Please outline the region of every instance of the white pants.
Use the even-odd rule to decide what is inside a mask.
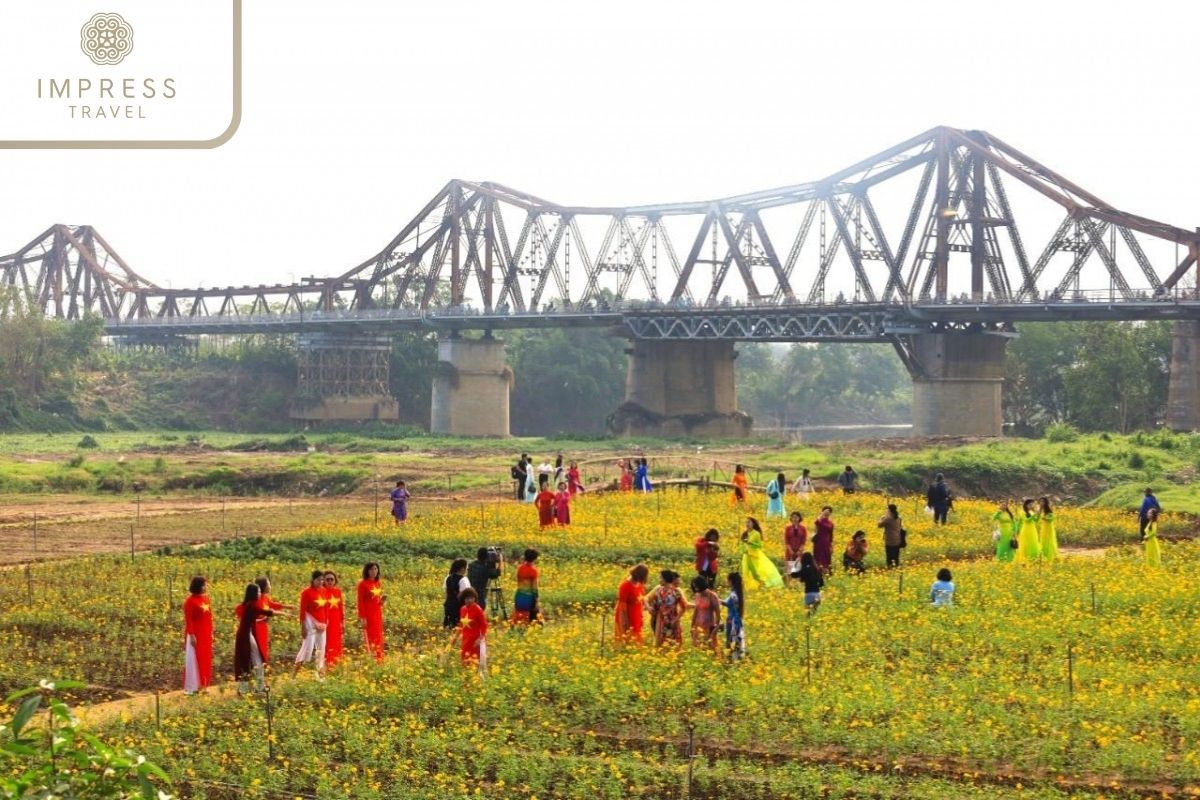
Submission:
[[[190,639],[188,639],[185,645],[184,691],[187,693],[193,693],[198,692],[201,687],[200,675],[195,648]]]
[[[249,636],[250,644],[250,656],[257,690],[261,692],[265,689],[265,671],[259,648],[252,632]],[[249,681],[243,680],[239,682],[238,690],[240,694],[249,690]]]
[[[296,656],[295,662],[297,665],[305,663],[310,660],[314,660],[317,672],[323,672],[325,664],[326,630],[317,630],[318,622],[309,614],[305,614],[303,629],[305,636],[301,647]]]

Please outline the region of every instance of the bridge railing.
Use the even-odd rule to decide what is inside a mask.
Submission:
[[[955,306],[1002,307],[1083,304],[1192,304],[1200,302],[1196,289],[1177,287],[1164,291],[1147,288],[1130,290],[1127,295],[1116,288],[1073,290],[1058,294],[1033,292],[1020,296],[975,298],[962,294],[945,300],[923,299],[918,302],[863,302],[842,296],[817,304],[765,301],[727,300],[715,305],[695,304],[687,301],[619,300],[579,305],[566,302],[548,302],[538,309],[516,310],[501,306],[489,311],[466,305],[433,309],[399,308],[308,310],[284,313],[148,316],[108,321],[108,328],[156,328],[172,326],[249,326],[269,328],[278,325],[382,320],[424,322],[434,327],[438,321],[486,317],[501,318],[514,322],[524,319],[564,318],[639,313],[703,312],[707,313],[753,309],[781,311],[817,311],[852,308],[895,309]]]

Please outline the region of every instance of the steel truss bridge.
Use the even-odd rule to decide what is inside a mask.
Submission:
[[[0,283],[50,317],[72,320],[99,314],[109,336],[153,339],[178,335],[283,332],[377,333],[392,330],[460,331],[569,326],[611,327],[645,339],[720,339],[782,341],[891,341],[901,347],[905,335],[941,331],[1007,331],[1024,320],[1200,318],[1200,298],[1191,275],[1200,253],[1200,229],[1190,231],[1120,210],[990,134],[939,126],[818,181],[709,201],[626,207],[569,207],[494,183],[451,180],[373,257],[344,272],[287,285],[165,289],[132,269],[93,227],[55,225],[0,262]]]

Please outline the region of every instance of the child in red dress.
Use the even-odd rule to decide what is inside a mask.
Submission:
[[[486,635],[488,628],[486,615],[477,602],[477,593],[472,587],[462,590],[460,597],[462,604],[460,612],[460,626],[453,638],[461,640],[461,658],[464,665],[470,665],[473,661],[478,663],[481,674],[485,671],[487,654],[486,645]]]

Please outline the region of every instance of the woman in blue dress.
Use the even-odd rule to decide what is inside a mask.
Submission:
[[[648,476],[648,464],[647,459],[641,458],[638,462],[635,475],[635,488],[640,491],[649,492],[653,489]]]
[[[526,466],[525,499],[524,502],[529,503],[533,503],[538,493],[537,484],[535,478],[535,469],[532,463],[532,459],[528,459]]]
[[[786,517],[787,515],[784,505],[783,496],[788,484],[784,473],[780,472],[767,486],[766,491],[768,499],[768,503],[766,515],[768,518],[773,517]]]

